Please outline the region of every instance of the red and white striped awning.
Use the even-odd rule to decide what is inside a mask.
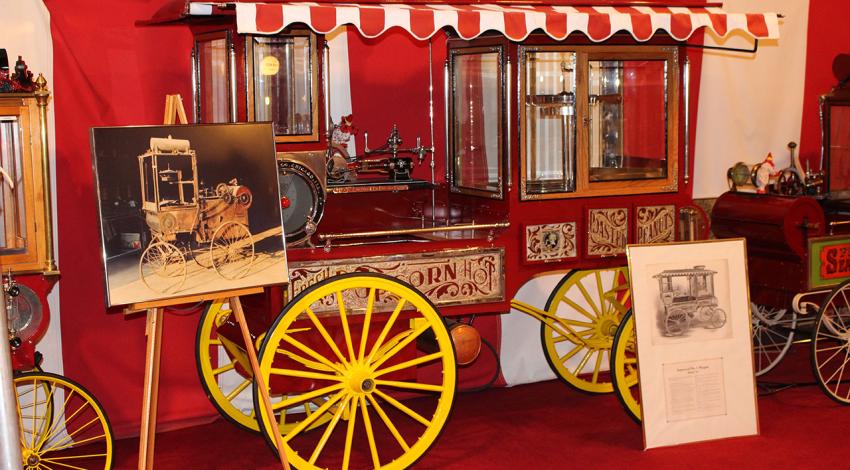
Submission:
[[[274,34],[293,24],[303,23],[318,33],[328,33],[343,25],[353,25],[366,37],[375,37],[394,27],[402,28],[420,40],[429,38],[442,28],[449,28],[465,39],[474,38],[488,31],[497,31],[513,41],[521,41],[534,31],[541,31],[556,40],[561,40],[579,31],[595,42],[603,41],[619,31],[630,33],[637,41],[648,41],[657,31],[664,31],[677,40],[686,40],[700,28],[707,28],[722,37],[738,30],[757,39],[775,39],[779,37],[778,16],[774,13],[730,13],[715,7],[666,7],[562,6],[518,5],[376,4],[281,3],[236,3],[238,33]]]

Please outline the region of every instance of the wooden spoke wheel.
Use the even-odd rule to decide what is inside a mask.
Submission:
[[[667,309],[664,321],[665,330],[667,336],[682,336],[690,327],[690,319],[687,312],[683,309],[674,307]]]
[[[80,385],[62,376],[41,372],[29,372],[15,376],[14,383],[17,397],[23,469],[28,470],[62,468],[108,469],[112,467],[113,451],[113,438],[111,426],[103,409],[94,397]]]
[[[553,321],[541,324],[541,336],[545,356],[550,365],[560,379],[569,385],[583,391],[594,393],[609,393],[613,391],[609,367],[611,349],[615,332],[621,320],[631,306],[627,269],[623,267],[596,270],[574,271],[566,275],[556,287],[546,304],[546,309]]]
[[[222,277],[229,280],[240,279],[247,274],[255,258],[254,241],[248,227],[241,223],[235,222],[227,222],[218,227],[214,233],[209,249],[212,263],[217,273]]]
[[[196,264],[205,269],[210,269],[214,268],[212,255],[209,248],[206,244],[202,244],[192,240],[188,246],[191,253],[192,257]]]
[[[228,320],[233,311],[223,302],[218,300],[210,303],[202,315],[200,320],[196,338],[196,365],[201,383],[209,399],[222,416],[243,429],[254,432],[260,432],[254,411],[253,394],[253,378],[247,353],[241,346],[218,335],[218,328]],[[310,408],[322,403],[324,398],[320,397],[304,404],[304,413],[312,412]],[[285,430],[297,424],[292,419],[284,421],[281,429]],[[327,415],[316,421],[316,426],[325,422],[331,417]],[[287,397],[273,396],[271,401],[275,403]]]
[[[612,381],[615,394],[631,418],[637,422],[641,422],[640,394],[638,384],[637,357],[635,336],[634,317],[630,310],[623,318],[614,337],[611,358],[610,368],[612,372]]]
[[[282,433],[286,453],[294,467],[301,469],[330,468],[370,468],[401,469],[413,465],[436,440],[450,414],[456,386],[456,367],[455,354],[447,329],[433,304],[413,287],[387,276],[373,273],[355,273],[330,278],[303,291],[290,302],[276,320],[263,341],[259,355],[261,374],[272,394],[281,393],[276,388],[302,383],[302,392],[286,391],[287,397],[272,406],[283,417],[300,416],[301,422]],[[260,403],[255,389],[255,404],[266,440],[273,446],[273,434],[281,428],[269,418]],[[304,402],[323,396],[326,400],[305,416],[302,409]],[[328,414],[331,418],[307,433],[309,427]]]
[[[187,271],[186,260],[182,251],[175,245],[167,242],[157,241],[149,245],[140,258],[139,267],[140,278],[147,287],[159,293],[178,293],[185,281]]]
[[[705,327],[711,329],[716,329],[720,328],[725,325],[726,321],[726,316],[725,311],[719,308],[713,307],[715,308],[710,308],[710,313]]]
[[[850,281],[846,281],[830,293],[817,316],[812,334],[812,366],[816,380],[823,391],[832,399],[844,405],[850,404],[850,340]]]
[[[218,411],[227,419],[243,429],[258,432],[259,428],[253,411],[252,382],[251,370],[247,355],[241,347],[218,335],[218,327],[228,320],[232,312],[221,299],[210,303],[200,318],[196,339],[196,365],[201,383],[207,396]]]
[[[751,316],[755,364],[755,375],[760,376],[772,370],[785,356],[793,343],[797,321],[797,313],[792,309],[778,309],[764,305],[751,303],[752,318]]]

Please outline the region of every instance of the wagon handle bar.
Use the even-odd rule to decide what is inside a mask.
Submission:
[[[587,341],[582,338],[561,318],[550,314],[543,310],[515,299],[512,299],[510,304],[512,308],[531,316],[563,335],[570,341],[576,344],[588,345]]]

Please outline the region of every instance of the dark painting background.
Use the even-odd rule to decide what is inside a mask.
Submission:
[[[97,182],[102,215],[105,208],[120,199],[125,206],[128,198],[134,201],[141,215],[141,192],[138,156],[150,149],[150,137],[182,139],[189,140],[191,148],[196,151],[199,189],[206,187],[214,190],[216,185],[237,178],[240,185],[246,186],[252,191],[253,201],[249,210],[249,229],[253,235],[281,224],[281,220],[274,141],[271,123],[254,124],[220,124],[177,126],[153,126],[92,128],[92,150],[95,161],[95,177]],[[187,201],[191,199],[191,186],[185,188]],[[282,238],[276,248],[281,249],[283,245]],[[189,179],[189,175],[184,174],[183,179]]]

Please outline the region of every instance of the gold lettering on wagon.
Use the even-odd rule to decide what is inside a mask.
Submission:
[[[290,262],[290,282],[294,295],[323,280],[339,274],[355,272],[369,272],[386,274],[408,283],[419,290],[437,306],[446,306],[475,303],[498,302],[504,300],[503,249],[498,249],[450,251],[437,257],[430,254],[418,254],[379,256],[363,258],[322,261]],[[357,314],[364,310],[368,296],[367,288],[347,293],[344,300],[347,311]],[[312,306],[314,313],[338,312],[336,296],[328,296]],[[376,311],[391,311],[398,300],[378,294],[375,300]]]
[[[672,204],[662,206],[645,206],[637,208],[636,221],[636,237],[637,243],[645,244],[670,242],[675,241],[675,208]]]
[[[604,208],[600,209],[590,209],[588,213],[587,254],[591,256],[610,256],[624,253],[628,238],[628,210],[624,208]]]

